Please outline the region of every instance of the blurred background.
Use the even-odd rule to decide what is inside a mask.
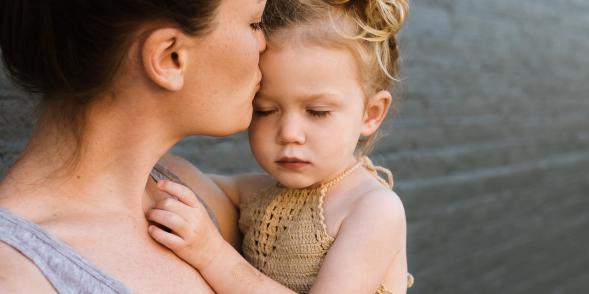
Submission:
[[[504,0],[482,1],[456,0],[416,0],[411,3],[411,14],[400,38],[403,60],[401,83],[397,89],[401,95],[400,112],[385,123],[386,136],[381,140],[372,156],[374,162],[392,169],[396,177],[396,191],[404,201],[408,222],[408,248],[409,268],[416,278],[416,284],[408,293],[589,293],[589,148],[589,0]],[[174,152],[189,159],[206,172],[233,173],[256,169],[244,133],[228,138],[188,138],[174,148]],[[36,99],[23,94],[14,88],[5,77],[0,77],[0,177],[22,149],[34,120]]]

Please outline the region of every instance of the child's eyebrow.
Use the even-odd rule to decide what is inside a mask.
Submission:
[[[340,96],[333,93],[325,92],[326,93],[304,94],[289,98],[290,101],[292,102],[304,104],[315,103],[319,103],[323,104],[327,106],[339,106],[342,102]],[[259,103],[275,103],[277,100],[272,97],[274,96],[268,96],[261,93],[257,93],[253,101],[254,104]]]
[[[324,103],[330,105],[339,105],[341,102],[340,96],[337,95],[332,93],[326,92],[324,93],[320,93],[307,96],[303,99],[306,103],[313,102],[319,102]]]

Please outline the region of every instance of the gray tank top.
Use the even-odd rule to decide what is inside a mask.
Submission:
[[[122,284],[122,283],[111,277],[86,260],[72,249],[40,227],[11,213],[7,210],[0,208],[0,240],[13,247],[26,257],[31,260],[49,281],[55,290],[59,293],[133,293]]]
[[[58,293],[133,293],[120,282],[105,273],[81,256],[70,247],[39,226],[15,215],[5,209],[0,208],[0,242],[4,242],[17,250],[24,256],[31,260],[39,269]],[[150,176],[157,182],[162,179],[166,179],[182,183],[178,177],[163,167],[157,164]],[[206,208],[214,222],[218,226],[215,216],[210,208],[198,197]]]

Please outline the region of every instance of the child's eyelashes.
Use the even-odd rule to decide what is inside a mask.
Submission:
[[[270,109],[254,109],[254,115],[259,117],[263,117],[268,116],[276,112],[276,110]]]
[[[330,112],[332,111],[328,110],[306,109],[305,112],[309,115],[314,118],[323,118],[328,116],[332,113]],[[270,108],[265,109],[263,108],[255,108],[254,111],[254,115],[257,117],[264,117],[272,115],[278,112],[279,111],[278,109]]]
[[[326,110],[318,110],[308,109],[307,111],[311,116],[320,118],[325,117],[331,114],[331,112]]]

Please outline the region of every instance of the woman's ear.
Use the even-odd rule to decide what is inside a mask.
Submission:
[[[186,39],[186,35],[178,29],[172,28],[162,28],[151,32],[144,42],[141,52],[142,62],[147,76],[157,85],[169,91],[177,91],[183,88],[184,81],[184,76],[188,57],[188,53],[185,47]]]
[[[390,91],[382,90],[377,93],[369,98],[365,106],[365,110],[363,119],[363,123],[361,135],[364,136],[369,136],[376,132],[379,127],[386,117],[389,109],[392,102],[392,97]]]

